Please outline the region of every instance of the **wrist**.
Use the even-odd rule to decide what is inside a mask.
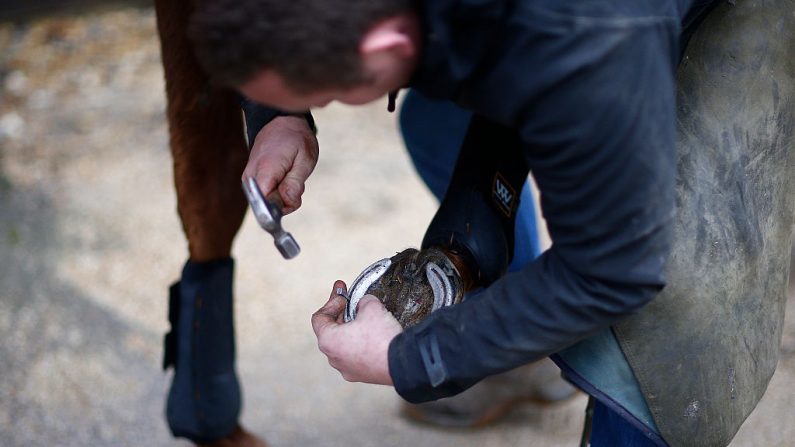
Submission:
[[[300,122],[303,124],[315,135],[317,134],[317,129],[313,118],[310,112],[298,113],[285,113],[287,112],[275,116],[274,121],[281,118],[286,118],[293,122]]]
[[[389,348],[391,343],[396,337],[393,336],[386,341],[381,348],[379,356],[380,356],[381,360],[378,364],[379,365],[379,369],[376,374],[378,378],[377,383],[384,385],[390,386],[394,386],[392,378],[390,373],[389,362]]]

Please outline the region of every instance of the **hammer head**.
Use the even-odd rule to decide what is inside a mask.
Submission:
[[[280,234],[274,234],[274,244],[285,259],[292,259],[300,253],[300,247],[290,233],[282,231]]]
[[[282,210],[282,203],[281,198],[276,195],[270,200],[263,196],[256,182],[253,178],[248,178],[243,181],[243,190],[254,214],[260,226],[273,236],[276,247],[285,259],[290,259],[296,256],[300,253],[300,248],[291,234],[284,231],[281,224]]]

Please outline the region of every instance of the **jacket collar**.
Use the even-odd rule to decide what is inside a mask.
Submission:
[[[506,15],[512,8],[512,0],[418,0],[415,4],[422,28],[422,52],[417,70],[409,84],[429,96],[443,98],[457,98],[468,79],[487,53],[491,45],[501,28]]]

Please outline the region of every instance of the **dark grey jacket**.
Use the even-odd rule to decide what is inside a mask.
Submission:
[[[633,0],[527,1],[429,0],[419,3],[425,34],[424,58],[412,86],[428,96],[448,98],[482,116],[519,131],[526,146],[524,154],[541,191],[541,204],[554,245],[520,272],[502,277],[477,298],[438,312],[398,336],[390,345],[390,371],[398,392],[413,403],[448,396],[465,389],[484,377],[562,350],[584,367],[572,373],[589,373],[608,387],[612,364],[594,350],[609,326],[621,346],[617,356],[628,363],[654,422],[647,423],[671,445],[726,446],[761,397],[776,366],[783,319],[795,191],[795,21],[793,0],[740,0],[736,2]],[[697,30],[679,67],[681,51],[703,12],[713,3],[721,3]]]
[[[446,98],[504,126],[519,130],[524,144],[524,154],[541,192],[541,204],[554,246],[518,273],[505,275],[474,299],[433,314],[429,319],[399,335],[390,345],[390,371],[398,393],[411,402],[421,402],[458,393],[485,377],[549,355],[623,319],[650,301],[664,287],[663,268],[670,249],[670,227],[674,210],[675,144],[675,71],[679,56],[679,39],[684,12],[675,1],[536,1],[524,2],[457,0],[428,0],[419,6],[424,33],[423,60],[411,86],[432,97]],[[432,385],[423,357],[443,367],[443,379]]]

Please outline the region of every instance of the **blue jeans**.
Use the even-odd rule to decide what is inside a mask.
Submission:
[[[645,434],[629,423],[620,415],[599,401],[594,404],[592,428],[590,443],[590,447],[651,447],[656,445]]]
[[[470,113],[457,107],[452,102],[431,100],[413,91],[409,91],[401,109],[400,122],[403,138],[416,170],[425,183],[438,200],[442,199],[451,178],[457,157],[471,117]],[[593,426],[591,440],[591,447],[642,447],[654,445],[643,433],[627,422],[618,414],[605,405],[597,401],[594,406]],[[522,189],[515,230],[515,244],[514,259],[509,267],[509,271],[516,271],[540,254],[534,199],[527,181]]]

